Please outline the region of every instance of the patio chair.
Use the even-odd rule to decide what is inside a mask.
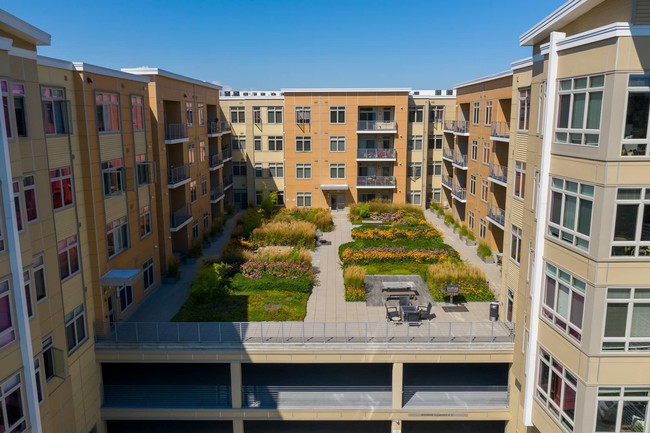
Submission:
[[[420,320],[429,320],[432,318],[431,315],[431,311],[433,306],[431,302],[430,301],[426,307],[422,305],[418,306],[417,307],[419,314]]]
[[[406,306],[410,305],[409,298],[409,296],[399,296],[399,306]]]
[[[399,311],[397,307],[393,306],[389,306],[385,303],[386,313],[386,317],[387,321],[392,322],[401,322],[401,319]]]

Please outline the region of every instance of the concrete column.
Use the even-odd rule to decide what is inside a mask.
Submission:
[[[230,364],[231,388],[232,408],[236,409],[240,409],[242,406],[242,384],[241,363],[234,363],[234,362]],[[241,432],[243,432],[243,423]],[[238,430],[234,430],[235,433]]]
[[[233,420],[233,433],[244,433],[244,429],[243,420]]]
[[[394,363],[392,370],[392,409],[400,410],[402,407],[403,380],[403,363]]]

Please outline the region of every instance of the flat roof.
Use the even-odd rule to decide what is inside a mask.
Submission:
[[[284,88],[280,90],[285,93],[387,93],[404,92],[408,93],[413,89],[409,88]]]
[[[82,62],[73,62],[74,67],[77,71],[82,72],[89,72],[101,75],[141,82],[148,83],[149,79],[117,70],[107,68]]]
[[[51,35],[40,29],[20,19],[4,10],[0,9],[0,29],[1,29],[17,36],[37,46],[50,45],[51,41]]]
[[[511,71],[515,71],[526,67],[532,66],[533,62],[533,58],[532,57],[529,57],[515,61],[511,63]]]
[[[40,55],[37,55],[37,64],[39,65],[53,67],[61,69],[71,70],[72,71],[76,70],[75,65],[72,63],[74,62],[49,57]]]
[[[498,79],[510,76],[512,76],[512,70],[509,70],[482,77],[469,81],[457,84],[453,88],[456,89],[473,85]]]
[[[174,73],[158,68],[153,68],[145,66],[140,67],[132,68],[122,68],[121,70],[124,72],[137,75],[157,75],[162,76],[173,79],[207,87],[212,88],[217,90],[221,90],[222,86],[178,74]]]

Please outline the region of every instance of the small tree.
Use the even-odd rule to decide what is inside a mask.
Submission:
[[[224,263],[215,263],[201,268],[192,284],[190,295],[193,300],[199,304],[205,304],[214,302],[224,297],[229,294],[230,284],[229,274],[232,267]]]

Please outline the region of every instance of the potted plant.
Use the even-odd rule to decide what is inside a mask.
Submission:
[[[172,284],[177,282],[180,278],[180,270],[179,261],[177,257],[173,257],[169,259],[166,275],[162,281],[167,284]]]
[[[480,242],[477,248],[477,255],[486,263],[494,263],[494,257],[491,248],[486,243],[482,242]]]
[[[469,231],[469,230],[466,225],[462,225],[460,228],[459,232],[459,236],[461,240],[462,241],[466,241]]]
[[[477,245],[476,238],[473,232],[469,230],[466,238],[466,245],[469,246],[475,246]]]
[[[454,221],[453,228],[453,232],[457,234],[459,233],[461,227],[458,221]]]
[[[453,227],[455,221],[452,215],[448,214],[447,213],[444,217],[444,222],[446,226],[450,228]]]
[[[439,219],[443,219],[445,215],[444,210],[442,207],[439,207],[436,212]]]

